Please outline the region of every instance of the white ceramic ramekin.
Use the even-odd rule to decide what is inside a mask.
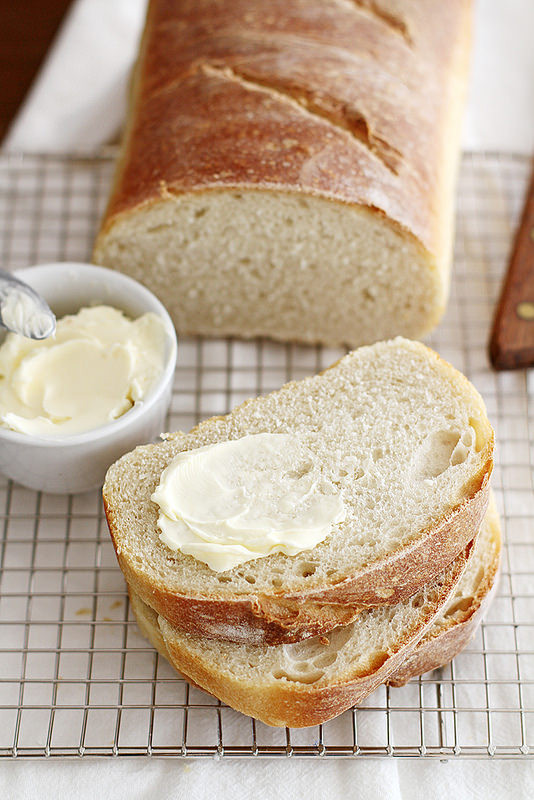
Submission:
[[[113,461],[135,446],[152,440],[163,430],[165,417],[170,404],[177,349],[176,332],[167,311],[157,298],[138,282],[118,272],[89,264],[77,263],[55,263],[19,270],[15,274],[34,288],[45,298],[58,318],[66,314],[75,313],[83,306],[107,304],[123,310],[128,316],[135,318],[146,312],[155,312],[163,319],[167,335],[165,368],[142,403],[137,404],[121,417],[103,426],[80,434],[53,438],[40,438],[0,428],[0,471],[12,479],[32,489],[55,493],[71,493],[87,491],[101,485],[108,467]]]

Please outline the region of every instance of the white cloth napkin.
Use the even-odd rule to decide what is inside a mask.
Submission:
[[[421,762],[385,760],[360,762],[312,760],[257,760],[253,761],[235,760],[222,762],[139,759],[112,761],[108,759],[90,762],[38,763],[20,762],[8,763],[0,772],[0,796],[20,800],[75,797],[79,800],[105,798],[116,800],[219,800],[223,798],[269,800],[378,800],[525,800],[534,796],[534,768],[532,763],[496,762],[442,763],[436,760]]]
[[[28,152],[77,152],[92,151],[112,140],[118,133],[125,114],[128,81],[144,19],[147,0],[76,0],[60,29],[53,46],[24,103],[13,123],[4,142],[4,148],[9,151]]]
[[[4,142],[5,150],[24,152],[75,152],[92,151],[113,139],[117,135],[124,117],[127,80],[134,58],[143,22],[146,0],[76,0],[38,77]],[[474,48],[468,107],[466,112],[463,143],[465,149],[531,153],[534,149],[534,3],[530,0],[478,0],[474,28]]]

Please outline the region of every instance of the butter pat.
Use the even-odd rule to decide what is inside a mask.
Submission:
[[[171,549],[195,557],[217,572],[228,570],[240,564],[278,552],[293,555],[316,546],[330,534],[334,525],[342,521],[346,515],[342,499],[333,483],[324,475],[312,450],[299,435],[262,433],[179,453],[162,473],[160,482],[151,499],[160,509],[158,521],[161,541]]]
[[[63,317],[57,323],[55,336],[41,341],[30,340],[15,334],[8,334],[0,349],[0,425],[18,432],[44,437],[78,434],[101,426],[119,417],[143,399],[156,379],[163,372],[166,340],[163,320],[156,314],[148,313],[135,320],[129,319],[120,311],[107,305],[81,309],[76,315]]]

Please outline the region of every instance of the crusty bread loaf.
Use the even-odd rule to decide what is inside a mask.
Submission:
[[[133,83],[129,118],[110,201],[94,250],[94,262],[121,270],[146,284],[167,304],[179,332],[187,334],[257,336],[355,346],[400,334],[417,338],[428,332],[441,317],[448,291],[454,183],[470,30],[471,0],[152,0]]]
[[[363,611],[355,622],[335,629],[326,636],[319,636],[296,643],[271,646],[258,646],[216,641],[183,633],[160,617],[129,588],[131,604],[141,629],[151,642],[186,678],[236,709],[273,726],[304,727],[322,723],[359,703],[399,667],[444,608],[464,570],[472,544],[440,576],[409,599],[396,605]]]
[[[481,398],[467,379],[423,345],[398,338],[352,352],[321,375],[285,385],[280,391],[244,403],[227,416],[204,421],[189,434],[173,434],[162,443],[138,448],[115,463],[108,472],[103,491],[107,519],[121,569],[135,593],[171,623],[190,633],[255,644],[295,641],[349,622],[361,607],[392,604],[410,596],[439,573],[458,555],[479,529],[487,505],[489,476],[492,468],[493,435]],[[322,543],[293,557],[275,553],[219,574],[191,556],[172,552],[160,540],[157,525],[158,508],[150,499],[163,470],[179,451],[266,431],[298,433],[317,454],[317,465],[340,488],[347,516]]]
[[[421,640],[410,657],[406,658],[399,669],[389,677],[388,683],[394,686],[402,686],[412,678],[442,666],[447,663],[463,649],[474,635],[481,622],[482,618],[496,591],[501,549],[500,523],[495,503],[492,497],[482,526],[466,568],[451,598],[428,632]]]

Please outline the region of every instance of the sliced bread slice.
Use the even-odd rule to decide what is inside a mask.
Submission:
[[[500,523],[495,503],[492,497],[488,510],[466,569],[451,598],[442,613],[416,647],[411,656],[404,660],[400,668],[387,680],[391,686],[402,686],[413,678],[444,665],[454,658],[468,643],[474,635],[496,591],[501,549]]]
[[[356,621],[323,635],[292,644],[254,646],[213,640],[184,633],[159,616],[129,588],[130,600],[141,630],[158,650],[191,682],[212,694],[235,709],[274,726],[305,727],[322,723],[360,702],[399,668],[445,607],[464,571],[472,544],[437,578],[409,599],[396,605],[364,610]]]
[[[165,658],[180,668],[184,675],[188,668],[197,677],[209,675],[206,685],[214,695],[224,687],[225,698],[231,697],[230,703],[240,702],[240,709],[271,724],[265,715],[274,695],[278,705],[283,697],[275,689],[276,685],[283,687],[283,695],[286,699],[291,688],[291,681],[309,686],[320,670],[322,665],[337,662],[336,643],[345,646],[344,636],[337,640],[338,631],[333,631],[328,638],[328,646],[323,636],[294,645],[269,648],[271,657],[263,661],[266,648],[255,648],[236,645],[222,645],[220,658],[224,664],[230,650],[228,661],[230,666],[236,663],[236,651],[239,651],[237,677],[241,676],[243,665],[248,663],[246,686],[250,687],[252,664],[278,663],[278,684],[270,685],[271,700],[262,697],[262,691],[267,692],[265,684],[252,680],[251,696],[247,705],[235,685],[226,685],[224,671],[217,677],[218,663],[214,663],[206,649],[215,650],[213,643],[206,642],[203,650],[200,642],[184,635],[163,620],[130,589],[130,600],[141,631]],[[460,652],[473,635],[496,590],[501,544],[499,518],[492,500],[462,575],[450,597],[414,649],[406,645],[400,666],[385,681],[391,685],[400,687],[413,677],[445,664]],[[364,612],[364,617],[352,626],[357,629],[361,620],[366,626],[365,630],[373,630],[373,619],[384,613],[383,609]],[[366,691],[364,681],[358,681],[354,687],[354,704],[362,701]],[[391,608],[390,625],[398,631],[397,609]],[[409,602],[418,608],[422,592]],[[257,710],[249,711],[256,702],[261,710],[262,717]],[[310,705],[314,706],[316,698],[310,694]],[[369,675],[369,685],[377,686]],[[311,655],[312,664],[304,660]]]
[[[275,393],[245,402],[228,415],[207,420],[188,433],[171,434],[162,443],[137,448],[110,467],[103,490],[105,511],[120,566],[134,592],[167,620],[187,632],[228,640],[255,644],[294,641],[326,631],[353,619],[359,608],[393,604],[407,598],[442,571],[462,551],[478,530],[487,506],[494,440],[482,399],[467,379],[424,345],[399,338],[352,352],[320,375],[288,384]],[[162,472],[178,452],[261,432],[299,434],[317,455],[315,467],[337,486],[346,509],[345,521],[334,526],[331,534],[316,547],[292,557],[277,552],[219,574],[191,556],[173,552],[159,540],[158,509],[151,498]]]

